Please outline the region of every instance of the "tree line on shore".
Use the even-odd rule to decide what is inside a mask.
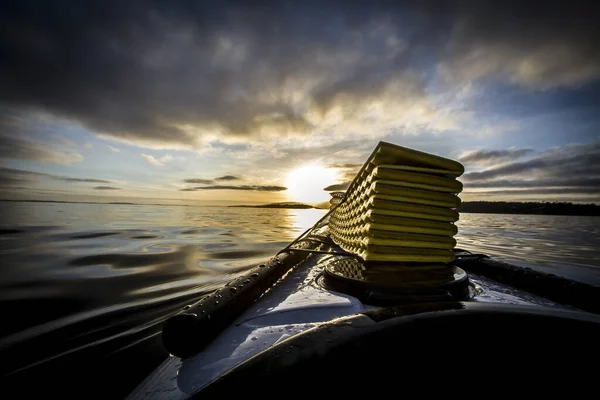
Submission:
[[[595,204],[584,204],[565,202],[503,202],[473,201],[471,202],[463,202],[458,209],[459,212],[478,213],[524,214],[555,215],[571,215],[594,216],[600,216],[600,206]]]

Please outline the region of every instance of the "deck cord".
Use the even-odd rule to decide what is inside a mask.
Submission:
[[[277,253],[277,255],[285,252],[296,251],[317,254],[340,255],[353,258],[359,257],[356,255],[349,252],[327,251],[296,248],[292,248],[292,246],[302,241],[306,240],[319,243],[328,244],[332,243],[328,241],[325,241],[326,237],[319,235],[310,236],[310,233],[314,230],[320,227],[333,211],[343,203],[343,201],[333,207],[321,218],[312,226],[291,242],[284,248]]]

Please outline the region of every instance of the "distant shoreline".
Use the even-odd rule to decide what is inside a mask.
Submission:
[[[322,208],[318,208],[307,204],[299,203],[270,203],[272,204],[252,205],[231,205],[227,207],[242,208],[268,208],[289,209],[324,209]]]
[[[498,214],[551,215],[578,216],[600,216],[600,206],[593,204],[553,203],[519,202],[491,202],[481,201],[479,202],[465,202],[461,204],[457,210],[460,213],[481,213]],[[272,204],[254,205],[233,205],[228,207],[259,208],[309,209],[324,209],[301,203],[270,203]]]
[[[457,210],[461,213],[480,213],[497,214],[530,215],[552,215],[575,216],[600,216],[600,205],[592,204],[561,203],[519,202],[498,202],[476,201],[474,202],[463,202]],[[0,199],[0,202],[21,202],[44,203],[73,204],[125,205],[144,206],[166,206],[189,207],[218,207],[251,208],[294,209],[315,209],[326,210],[326,208],[321,208],[306,204],[300,203],[279,203],[248,205],[211,205],[189,204],[136,203],[130,202],[95,202],[73,201],[43,200],[5,199]]]

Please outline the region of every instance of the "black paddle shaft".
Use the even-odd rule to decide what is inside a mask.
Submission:
[[[242,276],[235,279],[222,288],[203,298],[195,304],[184,307],[183,311],[168,319],[162,328],[162,339],[165,349],[170,353],[182,358],[188,358],[197,354],[268,289],[274,285],[287,271],[310,256],[310,252],[289,250],[272,258],[266,263],[258,265]]]

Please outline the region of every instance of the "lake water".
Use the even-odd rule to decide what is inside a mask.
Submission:
[[[577,216],[514,215],[492,214],[478,214],[462,213],[458,225],[457,246],[474,252],[483,253],[500,260],[575,280],[600,286],[600,217]]]
[[[122,397],[167,355],[160,348],[158,332],[163,321],[186,304],[217,288],[261,261],[266,260],[318,220],[326,211],[218,207],[34,203],[0,202],[2,213],[0,224],[0,314],[4,320],[0,327],[0,345],[1,373],[8,385],[26,393],[34,388],[29,382],[36,382],[36,389],[46,394],[58,393],[63,397],[82,397],[81,389],[87,391],[84,397]],[[462,214],[457,238],[459,247],[487,254],[496,258],[600,286],[600,218],[584,217],[477,214]]]

